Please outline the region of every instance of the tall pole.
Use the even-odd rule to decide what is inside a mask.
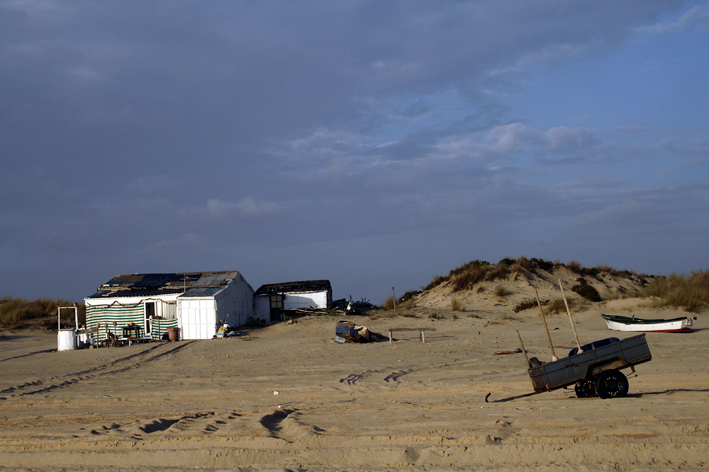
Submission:
[[[563,287],[562,283],[560,279],[558,279],[559,285],[561,290],[565,305],[571,324],[574,334],[577,345],[578,351],[576,352],[581,353],[582,351],[578,336],[575,327],[574,323],[568,304]]]
[[[392,289],[394,310],[394,314],[396,317],[396,298],[394,288],[393,286]]]
[[[540,311],[545,329],[549,343],[552,355],[552,361],[557,361],[558,359],[555,353],[553,345],[543,311],[536,287],[533,287],[535,292],[536,300],[537,300]]]
[[[517,329],[517,333],[520,344],[526,360],[527,361],[527,365],[528,369],[530,367],[528,355],[521,338],[519,331]]]

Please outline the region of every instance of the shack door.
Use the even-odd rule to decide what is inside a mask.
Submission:
[[[144,303],[144,335],[147,336],[151,335],[153,318],[155,317],[156,313],[156,306],[155,302],[151,301]]]
[[[270,295],[270,322],[280,321],[282,312],[284,305],[284,294],[272,293]]]

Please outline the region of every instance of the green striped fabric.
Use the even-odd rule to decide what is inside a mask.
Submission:
[[[99,337],[102,338],[106,333],[106,325],[108,325],[108,329],[119,337],[123,334],[122,328],[132,323],[141,327],[144,333],[145,328],[144,311],[143,303],[131,304],[125,305],[115,302],[110,305],[86,305],[86,326],[91,329],[100,323]],[[172,319],[170,320],[153,320],[151,335],[152,339],[160,340],[168,328],[178,327],[178,319]],[[116,325],[112,324],[115,320]]]

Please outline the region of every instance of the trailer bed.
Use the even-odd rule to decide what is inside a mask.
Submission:
[[[566,358],[529,368],[528,372],[533,384],[534,391],[538,393],[550,391],[571,385],[592,380],[604,372],[610,370],[618,370],[626,368],[631,368],[639,364],[650,361],[652,357],[644,334],[613,342],[607,345],[572,355]]]

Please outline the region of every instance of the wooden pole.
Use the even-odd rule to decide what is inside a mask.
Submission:
[[[392,289],[394,310],[394,314],[396,317],[396,298],[394,288],[393,286]]]
[[[520,335],[519,331],[517,329],[517,333],[519,341],[527,363],[528,369],[530,365],[529,363],[529,359],[525,348]]]
[[[570,321],[574,334],[578,349],[578,353],[584,352],[582,350],[574,323],[568,304],[563,287],[562,283],[560,279],[558,279],[559,285],[561,290],[565,305]]]
[[[545,329],[548,339],[552,355],[552,361],[557,361],[558,359],[555,353],[553,345],[543,311],[536,287],[533,287],[535,292],[536,300],[537,300],[540,311]]]

